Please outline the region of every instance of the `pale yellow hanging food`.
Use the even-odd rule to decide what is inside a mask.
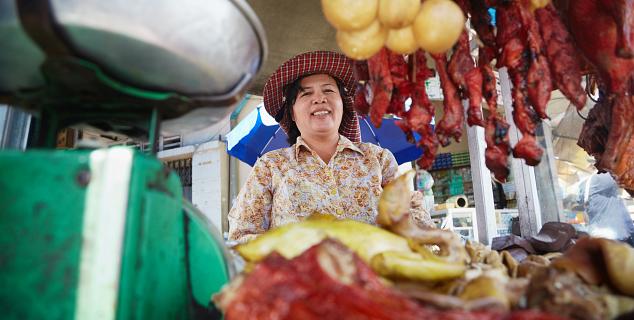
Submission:
[[[420,0],[379,0],[378,18],[380,23],[387,28],[399,29],[412,24],[420,8]]]
[[[463,13],[459,6],[450,0],[426,0],[422,3],[420,11],[416,17],[413,26],[414,36],[419,46],[424,50],[430,53],[435,54],[443,53],[450,49],[457,41],[461,33],[465,27],[465,18]]]
[[[387,37],[387,30],[381,26],[377,19],[366,28],[358,31],[347,32],[339,30],[336,35],[336,40],[338,45],[347,57],[358,60],[368,59],[378,52],[384,45]]]
[[[350,31],[363,29],[369,26],[377,17],[378,5],[378,0],[321,0],[323,14],[329,23],[338,30],[343,31]]]
[[[387,39],[385,44],[387,48],[394,52],[401,54],[409,54],[414,52],[417,50],[418,46],[414,36],[413,30],[411,26],[408,26],[403,28],[397,29],[389,29]]]

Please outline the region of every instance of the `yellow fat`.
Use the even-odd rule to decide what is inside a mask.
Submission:
[[[405,213],[409,211],[411,199],[411,193],[408,186],[410,185],[415,173],[413,170],[409,170],[389,183],[384,188],[379,201],[377,223],[382,226],[389,226],[401,220]]]
[[[378,253],[386,251],[411,252],[406,239],[382,229],[371,225],[351,220],[330,221],[321,219],[315,220],[311,219],[301,222],[280,227],[263,234],[251,241],[237,246],[236,250],[246,261],[259,261],[275,250],[288,259],[298,256],[307,249],[328,237],[336,239],[358,254],[367,264],[372,257]]]
[[[505,287],[505,283],[497,279],[486,276],[480,276],[467,284],[459,296],[462,299],[467,300],[475,300],[483,298],[492,298],[501,302],[504,306],[509,307],[510,303],[508,299]]]
[[[615,287],[622,293],[634,298],[634,249],[628,245],[623,243],[602,239],[600,239],[603,251],[603,255],[606,263],[607,270],[611,284]]]
[[[440,281],[458,278],[464,275],[466,270],[466,266],[462,264],[446,263],[428,260],[413,252],[403,252],[387,251],[376,255],[372,259],[370,263],[373,270],[383,276],[391,278],[399,278],[422,281]]]
[[[531,9],[534,10],[546,7],[551,1],[549,0],[531,0]]]

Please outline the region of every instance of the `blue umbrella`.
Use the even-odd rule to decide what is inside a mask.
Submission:
[[[252,166],[253,166],[258,158],[267,152],[289,146],[287,142],[287,135],[262,106],[259,106],[254,110],[233,129],[227,134],[227,152],[231,155]],[[367,117],[360,115],[359,120],[362,141],[378,145],[391,151],[394,155],[399,165],[403,163],[415,160],[422,155],[422,150],[408,141],[406,135],[396,124],[399,118],[384,118],[380,128],[375,127]],[[417,142],[420,138],[419,134],[413,133]]]

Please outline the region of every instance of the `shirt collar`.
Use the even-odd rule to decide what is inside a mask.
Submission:
[[[363,151],[354,143],[344,136],[339,134],[339,140],[337,146],[336,153],[340,153],[345,149],[349,149],[357,152],[364,155]],[[299,155],[301,148],[305,148],[310,151],[311,150],[304,140],[300,135],[295,144],[295,158],[299,160]]]
[[[340,135],[339,142],[338,140],[337,152],[341,152],[345,149],[349,149],[353,151],[355,151],[363,155],[364,154],[362,150],[354,143],[343,135]]]

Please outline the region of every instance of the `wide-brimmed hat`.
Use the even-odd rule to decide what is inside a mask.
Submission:
[[[354,142],[360,142],[360,130],[357,115],[353,107],[353,100],[356,80],[353,73],[352,66],[352,60],[341,54],[327,51],[313,51],[298,55],[288,60],[279,67],[269,78],[266,83],[263,90],[264,106],[269,114],[276,118],[285,132],[289,132],[291,120],[286,113],[278,114],[283,111],[284,103],[284,91],[287,85],[304,76],[323,73],[331,76],[342,82],[346,92],[341,92],[344,111],[340,128],[338,132]]]

